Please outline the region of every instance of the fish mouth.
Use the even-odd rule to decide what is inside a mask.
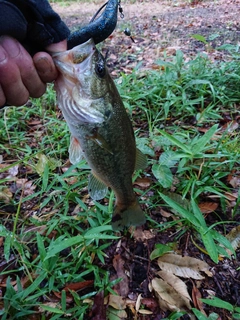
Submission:
[[[54,62],[58,69],[64,76],[72,78],[80,71],[83,73],[87,71],[89,67],[91,59],[94,54],[96,50],[95,43],[94,45],[93,39],[89,39],[88,41],[73,48],[73,49],[62,52],[59,52],[52,54],[52,59],[53,57]]]

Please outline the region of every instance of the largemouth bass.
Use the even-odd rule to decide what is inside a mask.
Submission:
[[[60,74],[55,83],[58,104],[68,125],[71,135],[69,150],[69,160],[74,164],[78,162],[84,157],[87,161],[91,169],[88,188],[91,197],[95,200],[99,200],[105,197],[109,187],[115,192],[116,201],[112,219],[112,226],[115,231],[131,225],[140,225],[145,223],[145,215],[140,207],[133,190],[132,181],[132,175],[135,169],[145,168],[146,164],[146,158],[136,147],[134,134],[131,123],[120,96],[106,66],[106,60],[97,49],[92,39],[70,50],[52,55]]]

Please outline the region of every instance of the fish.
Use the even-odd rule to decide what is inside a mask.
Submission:
[[[105,197],[110,187],[113,191],[116,199],[112,217],[112,230],[120,230],[130,226],[139,226],[145,223],[145,215],[139,204],[133,189],[132,176],[135,170],[144,169],[148,163],[146,157],[141,151],[137,149],[132,125],[116,86],[107,69],[106,60],[96,47],[94,41],[91,39],[86,42],[66,51],[53,54],[53,59],[60,74],[55,81],[55,87],[58,105],[62,112],[71,133],[69,149],[69,160],[73,165],[85,158],[91,170],[88,183],[88,191],[92,199],[99,200]]]

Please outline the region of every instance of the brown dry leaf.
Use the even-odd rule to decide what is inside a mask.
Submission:
[[[67,284],[63,289],[63,290],[68,291],[72,290],[73,291],[78,291],[86,288],[89,287],[93,286],[94,280],[85,280],[87,281],[83,281],[74,283]]]
[[[138,178],[134,181],[134,185],[136,185],[144,189],[146,189],[150,187],[151,183],[152,182],[150,178],[147,177],[141,178],[140,177]]]
[[[236,249],[240,248],[240,225],[236,227],[231,230],[226,236],[227,238],[230,242],[234,250],[238,250]]]
[[[143,241],[148,240],[154,238],[156,235],[156,230],[144,230],[144,232],[140,226],[140,228],[136,228],[136,226],[134,231],[133,229],[133,236],[135,240],[145,242]]]
[[[13,195],[9,189],[7,188],[3,188],[1,189],[0,190],[0,199],[4,201],[5,203],[9,203]]]
[[[136,312],[138,312],[140,308],[141,304],[142,296],[142,294],[139,294],[137,298],[137,300],[135,306]]]
[[[66,301],[67,303],[71,303],[73,300],[73,295],[72,297],[71,293],[67,292],[66,295]],[[54,296],[58,298],[58,300],[61,300],[62,298],[62,291],[59,292],[53,291]]]
[[[226,192],[225,194],[224,192],[224,196],[230,201],[236,201],[238,198],[238,193],[237,192],[235,193]]]
[[[149,310],[143,309],[141,309],[137,312],[144,315],[149,315],[153,314],[153,312]]]
[[[14,177],[17,176],[17,175],[19,171],[19,165],[16,165],[14,166],[10,168],[9,167],[8,173],[8,175],[9,176],[5,177],[9,179]]]
[[[203,214],[208,214],[216,210],[218,206],[218,203],[214,202],[203,202],[198,204],[199,208]]]
[[[32,280],[36,279],[39,276],[36,274],[31,274],[31,280],[28,275],[22,278],[21,279],[21,283],[23,289],[24,287],[24,289],[29,287],[32,283]],[[14,287],[14,288],[17,292],[18,288],[17,283]]]
[[[108,305],[112,306],[114,309],[119,310],[124,310],[126,307],[126,303],[125,299],[124,299],[120,296],[119,295],[109,294],[108,301]]]
[[[189,304],[186,305],[186,299],[182,299],[182,296],[169,284],[165,281],[161,279],[157,278],[154,278],[151,283],[152,289],[154,290],[155,294],[158,299],[160,308],[165,311],[169,310],[172,311],[179,311],[183,308],[185,307],[189,307]]]
[[[173,288],[174,288],[176,292],[180,295],[185,302],[185,304],[190,310],[191,306],[190,304],[191,298],[187,290],[187,287],[183,281],[171,273],[167,271],[160,271],[156,273],[167,283]]]
[[[106,307],[104,304],[104,291],[102,290],[94,296],[94,300],[91,312],[91,319],[94,320],[98,320],[107,319],[106,312]],[[91,303],[91,299],[89,302]],[[86,301],[86,300],[87,299],[83,300]]]
[[[156,300],[152,298],[142,298],[141,303],[146,307],[154,312],[157,308],[158,306]]]
[[[121,297],[126,298],[129,292],[129,280],[126,274],[125,273],[124,265],[125,261],[121,258],[120,254],[118,254],[114,256],[113,261],[113,266],[116,271],[117,275],[118,278],[122,278],[122,281],[114,286],[114,288]]]
[[[193,282],[192,297],[193,303],[195,308],[197,308],[199,310],[207,317],[207,316],[203,308],[203,302],[201,300],[202,297],[200,292],[194,284]]]
[[[221,130],[219,131],[221,132],[228,131],[226,132],[231,133],[236,130],[237,130],[239,126],[238,122],[234,120],[234,121],[229,122],[222,126]]]
[[[29,226],[22,231],[24,231],[23,234],[22,241],[30,241],[32,237],[36,235],[36,233],[38,233],[42,235],[46,231],[47,227],[47,225],[35,226],[37,225],[32,225],[30,226]]]
[[[78,177],[76,176],[68,176],[70,177],[65,177],[64,180],[65,182],[66,180],[67,184],[71,185],[75,184],[78,180]],[[65,164],[62,168],[61,166],[61,169],[64,174],[70,167],[72,165],[69,163]],[[77,170],[72,170],[72,172],[73,174],[77,172]]]
[[[231,176],[231,177],[228,182],[229,182],[230,185],[234,188],[238,188],[240,185],[240,177],[235,176]]]
[[[26,122],[29,126],[33,126],[42,124],[42,120],[28,120],[30,121],[26,121]]]
[[[23,191],[23,196],[27,196],[33,194],[36,187],[36,185],[33,185],[33,181],[27,181],[29,180],[22,178],[24,179],[18,179],[16,182],[16,186],[18,189],[22,189]]]
[[[160,212],[163,217],[168,218],[172,216],[173,214],[169,212],[162,209],[160,209]]]
[[[205,273],[209,276],[212,276],[212,274],[209,270],[209,266],[206,262],[199,260],[195,258],[185,256],[185,257],[176,254],[168,253],[159,258],[158,259],[158,263],[159,267],[163,270],[168,271],[178,276],[186,278],[191,278],[199,280],[204,279],[204,277],[198,272],[201,271]]]

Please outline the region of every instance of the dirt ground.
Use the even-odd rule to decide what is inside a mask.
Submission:
[[[132,3],[129,1],[122,1],[122,5],[124,16],[122,20],[119,16],[118,26],[110,38],[106,40],[103,48],[109,49],[109,55],[108,64],[113,74],[117,75],[119,71],[130,72],[140,61],[143,67],[152,68],[156,59],[161,58],[164,54],[173,55],[178,48],[185,53],[186,57],[190,57],[199,52],[206,51],[206,45],[202,42],[198,41],[190,36],[194,34],[199,34],[205,37],[206,41],[214,48],[227,43],[238,44],[240,39],[240,27],[239,23],[240,9],[240,0],[198,1],[193,2],[181,0],[166,1],[152,0]],[[58,12],[70,29],[75,29],[87,24],[95,13],[104,2],[95,4],[93,3],[74,3],[64,6],[58,3],[53,4],[54,9]],[[214,52],[213,59],[219,60],[223,58],[224,52]],[[130,29],[134,42],[123,33],[126,28]]]

